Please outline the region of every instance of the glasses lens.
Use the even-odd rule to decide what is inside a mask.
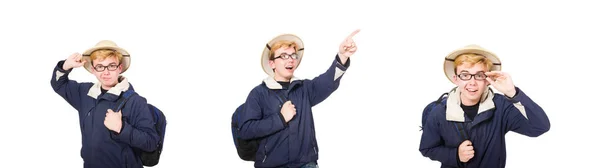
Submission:
[[[462,80],[469,80],[471,77],[471,75],[466,73],[462,73],[457,76]]]
[[[480,73],[475,74],[475,79],[478,80],[484,80],[487,76],[482,72],[478,72]]]
[[[94,66],[94,68],[97,72],[98,70],[99,72],[104,70],[104,66],[100,65],[96,65],[98,66]]]
[[[114,65],[110,65],[109,64],[108,69],[112,71],[116,70],[118,66],[113,64]]]

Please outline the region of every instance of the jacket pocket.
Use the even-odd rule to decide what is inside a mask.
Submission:
[[[92,112],[95,108],[91,108],[84,113],[85,114],[80,114],[82,115],[81,118],[81,122],[80,120],[82,135],[85,132],[86,124],[91,124],[91,122],[86,121],[91,118]]]

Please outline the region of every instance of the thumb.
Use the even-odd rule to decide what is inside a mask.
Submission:
[[[472,146],[472,142],[468,140],[465,141],[467,146]]]
[[[115,112],[111,109],[108,109],[107,112]]]

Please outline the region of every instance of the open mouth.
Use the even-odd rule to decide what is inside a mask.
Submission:
[[[473,93],[477,92],[479,90],[472,88],[466,88],[466,91]]]
[[[287,70],[292,70],[293,68],[293,66],[291,65],[289,65],[285,67]]]

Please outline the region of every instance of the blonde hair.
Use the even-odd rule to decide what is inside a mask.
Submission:
[[[90,57],[92,61],[96,59],[104,60],[104,59],[112,57],[117,58],[118,62],[116,63],[120,64],[122,61],[123,56],[121,53],[114,50],[108,49],[100,49],[93,51],[90,55]]]
[[[269,60],[273,60],[275,56],[274,55],[276,50],[280,49],[281,48],[290,48],[290,47],[294,48],[295,52],[299,51],[298,50],[297,45],[296,43],[292,41],[283,40],[275,43],[271,46],[269,53]]]
[[[482,55],[471,53],[465,53],[467,54],[462,54],[458,56],[457,57],[454,61],[454,71],[456,74],[457,67],[461,65],[466,63],[472,66],[476,64],[482,63],[487,69],[485,70],[488,71],[492,69],[493,64],[490,59]]]

